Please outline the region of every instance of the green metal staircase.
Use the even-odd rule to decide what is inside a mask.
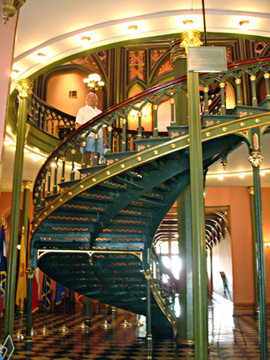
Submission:
[[[147,279],[151,282],[152,297],[151,301],[152,323],[158,326],[171,324],[176,332],[179,327],[178,319],[174,312],[174,300],[177,289],[177,280],[167,271],[168,284],[163,284],[151,270],[151,261],[158,265],[160,272],[167,272],[152,250],[153,238],[161,222],[173,204],[190,183],[189,164],[189,136],[187,127],[176,125],[174,103],[179,91],[185,91],[186,79],[184,77],[151,89],[101,114],[67,137],[50,156],[39,172],[35,185],[35,218],[32,229],[31,250],[31,267],[38,267],[49,277],[68,288],[95,300],[139,314],[146,315]],[[212,165],[223,158],[245,141],[252,152],[255,129],[259,129],[259,136],[269,131],[270,117],[270,96],[268,87],[266,99],[262,108],[256,105],[236,107],[230,115],[224,114],[224,93],[221,97],[221,103],[212,109],[216,114],[220,108],[219,115],[211,115],[211,107],[204,109],[202,132],[203,164],[204,176]],[[108,127],[109,148],[106,165],[97,165],[91,168],[84,167],[76,170],[76,152],[78,153],[78,141],[82,141],[96,123],[100,128],[105,123]],[[250,72],[269,73],[269,58],[255,62],[231,67],[227,74],[202,76],[200,82],[209,85],[211,76],[215,83],[227,80]],[[158,119],[158,106],[164,99],[171,102],[171,121],[167,137],[160,138],[157,131]],[[137,111],[138,119],[138,133],[134,151],[129,151],[129,140],[126,125],[131,110]],[[153,105],[154,113],[154,132],[148,139],[142,129],[142,109],[149,103]],[[122,134],[113,131],[113,125],[117,122],[121,124]],[[68,162],[71,167],[70,178],[66,178]]]

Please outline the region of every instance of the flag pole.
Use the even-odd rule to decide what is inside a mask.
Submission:
[[[46,325],[47,309],[50,309],[51,304],[50,295],[51,297],[50,291],[51,293],[51,281],[49,277],[46,277],[48,276],[44,274],[43,283],[42,295],[43,299],[43,305],[45,309],[44,312],[44,325],[42,331],[43,334],[49,333],[49,330],[46,329]]]
[[[64,287],[64,321],[63,325],[60,330],[64,333],[68,332],[68,329],[65,324],[66,318],[66,295],[65,297],[66,293],[66,289]]]

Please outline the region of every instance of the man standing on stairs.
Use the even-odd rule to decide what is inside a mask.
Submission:
[[[98,98],[96,94],[91,92],[86,95],[86,106],[80,108],[77,114],[76,121],[76,128],[77,128],[96,116],[102,112],[101,110],[97,108]],[[94,163],[95,141],[94,132],[91,132],[86,139],[85,156],[85,161],[86,167],[89,162],[91,156],[91,164],[93,167]],[[104,155],[104,148],[107,144],[107,140],[106,125],[103,125],[103,127],[99,129],[98,134],[99,135],[98,142],[98,152],[99,156]],[[83,152],[83,148],[81,146],[81,153]],[[94,126],[95,129],[98,126]]]

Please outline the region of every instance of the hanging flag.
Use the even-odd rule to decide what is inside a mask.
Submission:
[[[75,298],[76,302],[80,304],[80,306],[83,306],[83,295],[76,293],[76,294]]]
[[[35,274],[33,280],[33,284],[32,301],[32,313],[38,310],[38,301],[40,292],[39,289],[39,271],[38,267],[35,271]]]
[[[56,301],[55,299],[56,305],[60,305],[64,296],[65,296],[65,287],[62,285],[57,283],[56,299]]]
[[[6,283],[7,271],[6,248],[7,244],[6,239],[6,235],[5,226],[3,225],[1,226],[0,241],[0,286],[1,306],[1,316],[3,316],[5,305],[5,295]]]
[[[43,306],[47,309],[49,310],[51,306],[51,279],[47,276],[44,273],[43,283],[42,294],[43,302]]]
[[[21,308],[25,307],[24,306],[24,300],[27,296],[27,292],[26,271],[26,256],[25,243],[25,239],[24,228],[21,235],[21,242],[20,257],[18,275],[17,287],[16,296],[16,305],[17,305]]]

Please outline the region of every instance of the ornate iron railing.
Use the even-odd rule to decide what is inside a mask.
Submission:
[[[75,117],[56,109],[45,102],[39,98],[34,94],[32,94],[30,110],[28,112],[28,122],[34,125],[45,132],[58,138],[63,139],[75,129]]]
[[[180,91],[186,91],[186,76],[155,86],[105,111],[80,127],[71,134],[54,150],[40,170],[36,179],[34,187],[34,202],[36,211],[45,205],[45,198],[61,191],[58,183],[70,180],[75,180],[75,172],[77,168],[85,168],[85,151],[86,139],[90,132],[95,133],[95,157],[97,160],[98,138],[98,130],[105,125],[107,126],[108,140],[108,145],[107,154],[118,152],[124,153],[135,148],[131,145],[130,141],[136,134],[136,141],[142,140],[146,135],[155,139],[159,139],[160,135],[158,130],[159,120],[159,110],[166,101],[169,103],[170,112],[169,123],[169,134],[171,137],[180,136],[188,131],[187,128],[182,131],[177,125],[175,114],[175,103],[177,95]],[[204,126],[208,127],[220,124],[223,115],[222,121],[226,122],[226,113],[225,82],[231,82],[235,79],[236,95],[236,101],[237,105],[242,105],[241,92],[241,79],[246,83],[250,77],[251,104],[255,108],[258,104],[256,89],[256,74],[259,83],[264,76],[265,82],[265,100],[269,100],[263,106],[269,108],[270,93],[269,88],[270,57],[255,59],[229,64],[227,72],[222,74],[201,74],[200,79],[200,84],[205,89],[204,94],[204,116],[209,113],[209,108],[208,89],[210,85],[216,88],[218,83],[220,88],[220,110],[213,120],[205,122]],[[153,125],[151,131],[147,133],[143,131],[143,118],[144,110],[151,108]],[[128,131],[127,126],[131,115],[136,119],[135,133],[128,139]],[[78,165],[78,158],[76,153],[80,153],[79,143],[82,147],[82,165]],[[115,127],[121,128],[121,134],[115,135]],[[69,179],[66,178],[67,170],[67,161],[70,168],[69,175]],[[238,116],[249,116],[248,112],[244,112]],[[212,102],[217,109],[215,98]],[[60,164],[61,168],[60,174],[58,170]]]

